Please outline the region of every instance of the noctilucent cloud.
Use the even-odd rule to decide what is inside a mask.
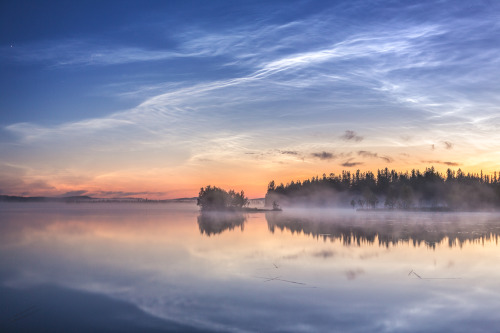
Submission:
[[[15,195],[55,195],[82,194],[100,197],[128,197],[170,198],[196,195],[199,187],[210,184],[244,191],[253,198],[264,195],[268,181],[284,182],[344,170],[388,168],[402,171],[433,166],[440,171],[460,168],[466,172],[497,172],[500,160],[500,7],[498,1],[346,1],[69,1],[2,1],[0,14],[0,193]]]

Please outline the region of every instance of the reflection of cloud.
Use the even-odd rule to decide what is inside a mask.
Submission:
[[[362,261],[363,260],[369,259],[374,257],[378,257],[380,255],[376,252],[374,253],[368,253],[360,254],[359,257]]]
[[[320,258],[324,258],[324,259],[332,257],[336,254],[334,251],[330,250],[323,250],[316,252],[312,253],[312,256]]]
[[[354,131],[350,130],[346,130],[344,134],[340,138],[346,141],[352,141],[359,142],[363,140],[363,138],[362,136],[358,136]]]
[[[364,164],[361,162],[350,162],[354,159],[352,158],[349,159],[345,162],[341,164],[341,166],[348,167],[352,167]]]
[[[166,327],[173,331],[182,332],[213,332],[217,331],[206,328],[203,329],[176,321],[154,316],[141,309],[137,304],[129,300],[119,300],[103,291],[85,291],[86,288],[67,288],[54,284],[46,283],[28,288],[15,288],[0,286],[0,293],[2,297],[0,304],[3,309],[7,303],[19,311],[9,320],[4,320],[2,327],[4,332],[15,332],[23,331],[27,332],[48,331],[56,332],[62,330],[61,326],[65,327],[64,331],[83,332],[125,331],[146,332],[161,332]],[[115,285],[118,279],[107,281],[107,285]],[[39,325],[43,320],[43,326]]]
[[[360,275],[364,273],[364,270],[358,268],[358,269],[349,270],[345,271],[345,274],[348,280],[353,280],[357,278]]]
[[[316,153],[312,153],[311,156],[318,158],[321,160],[328,160],[336,158],[336,156],[332,153],[323,151],[323,152]]]
[[[297,254],[290,254],[292,255],[288,255],[282,256],[282,259],[292,260],[300,258],[299,257],[299,255]]]

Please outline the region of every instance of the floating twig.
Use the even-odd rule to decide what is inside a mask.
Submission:
[[[425,280],[447,280],[460,279],[462,278],[452,277],[438,277],[424,278],[422,277],[418,274],[412,269],[408,274],[409,277],[412,274],[416,276],[417,278]]]
[[[255,278],[264,279],[264,281],[262,282],[277,281],[285,282],[289,283],[302,285],[306,285],[306,283],[294,281],[283,279],[282,280],[280,276],[272,277],[265,277],[255,276]]]
[[[33,305],[20,312],[16,314],[10,318],[9,322],[15,322],[25,318],[34,314],[39,310],[37,306]]]

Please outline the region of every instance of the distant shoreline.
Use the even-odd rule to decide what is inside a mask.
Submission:
[[[281,209],[271,209],[261,208],[248,207],[244,207],[240,208],[217,209],[212,210],[210,209],[201,210],[202,213],[239,213],[244,212],[242,213],[263,212],[280,212],[283,210]]]
[[[41,203],[52,203],[56,202],[65,203],[164,203],[187,202],[196,202],[196,198],[187,198],[165,199],[154,200],[141,198],[97,198],[86,196],[57,197],[26,197],[18,196],[0,195],[0,202],[11,202],[32,203],[36,202]]]

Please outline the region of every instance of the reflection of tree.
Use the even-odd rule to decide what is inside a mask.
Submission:
[[[246,217],[240,213],[234,212],[202,212],[198,217],[198,224],[200,231],[202,235],[204,234],[208,236],[219,234],[226,230],[232,230],[236,227],[240,227],[244,231],[244,222],[246,221]]]
[[[431,215],[418,214],[400,215],[382,215],[378,216],[357,214],[353,215],[327,216],[323,215],[311,216],[304,215],[280,214],[269,212],[266,216],[269,229],[273,234],[277,228],[282,231],[289,230],[292,234],[299,233],[332,241],[336,240],[340,241],[345,245],[360,245],[364,243],[374,244],[378,240],[378,244],[387,247],[401,243],[410,243],[416,246],[423,243],[427,246],[433,248],[447,238],[449,247],[460,246],[466,241],[481,242],[493,239],[497,241],[500,234],[500,228],[497,221],[492,217],[478,216],[468,220],[463,216],[450,214],[435,216],[436,220],[430,220]]]

